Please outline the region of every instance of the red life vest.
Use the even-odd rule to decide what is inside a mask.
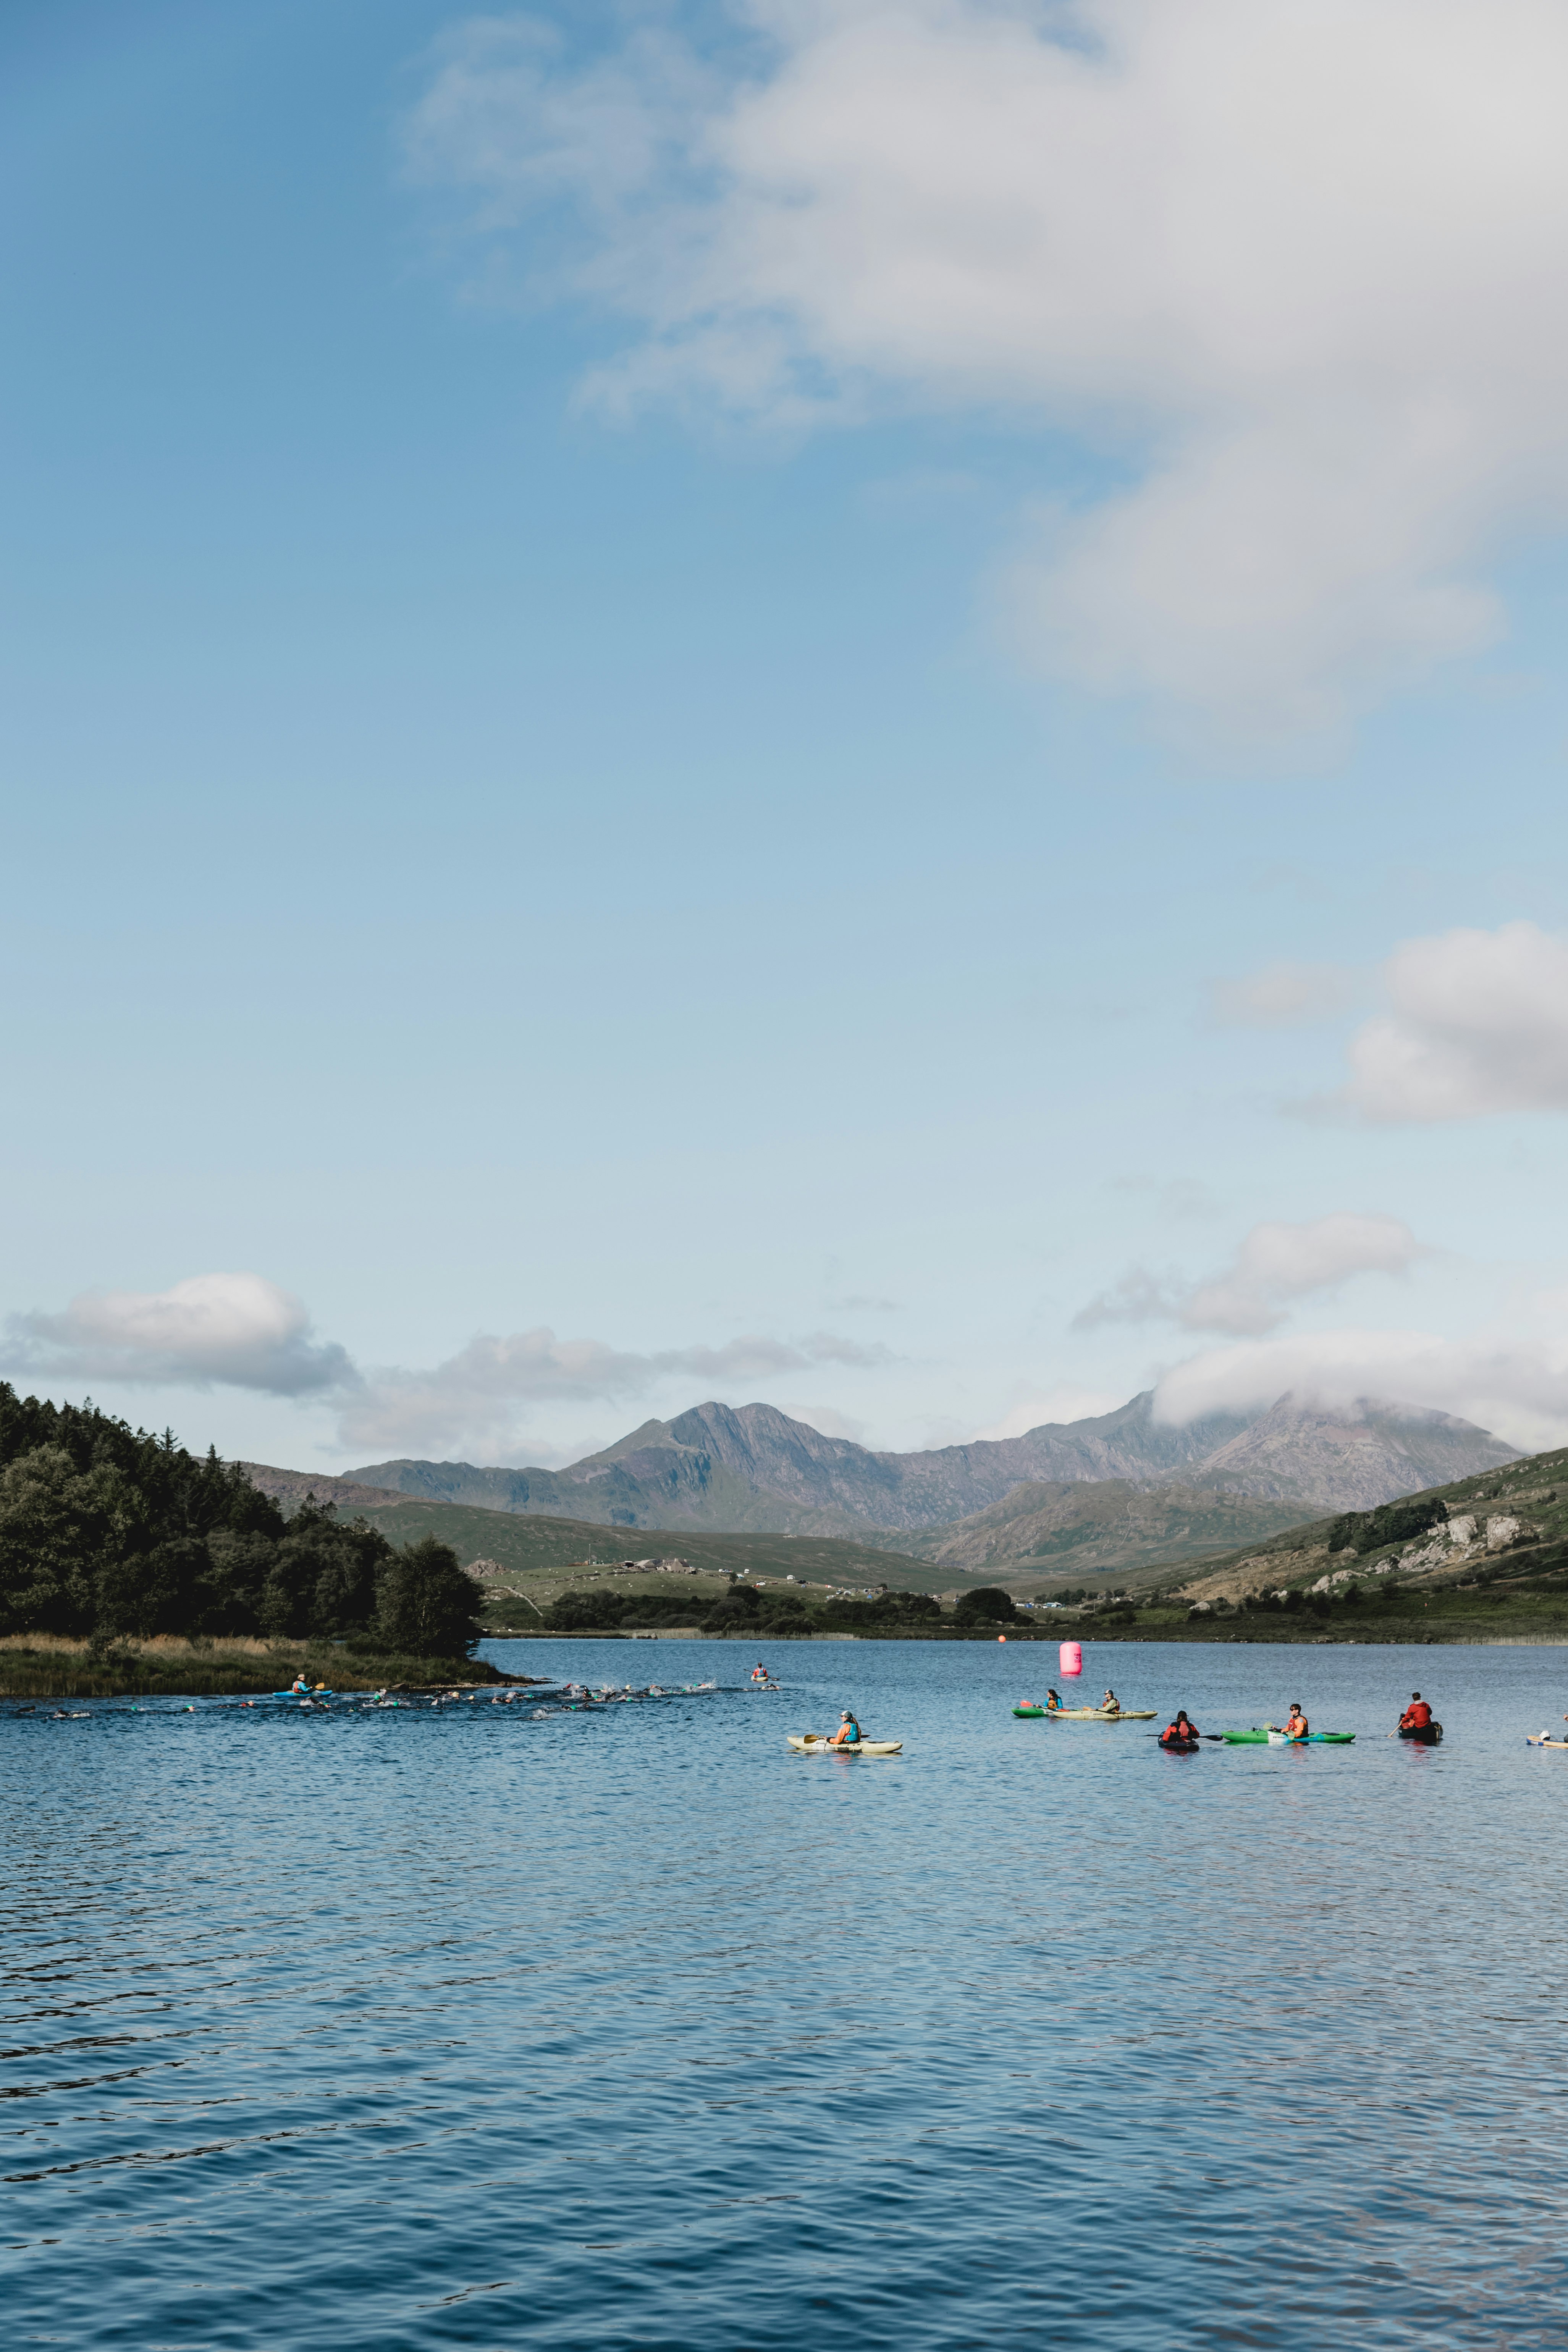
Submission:
[[[1432,1720],[1431,1706],[1423,1701],[1415,1703],[1407,1709],[1402,1720],[1401,1727],[1422,1728],[1428,1727]]]

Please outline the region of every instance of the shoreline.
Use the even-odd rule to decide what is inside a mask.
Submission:
[[[302,1673],[310,1683],[342,1694],[384,1689],[407,1691],[531,1685],[552,1678],[508,1672],[481,1658],[424,1658],[391,1654],[368,1659],[300,1643],[239,1650],[215,1642],[199,1649],[164,1638],[142,1650],[128,1649],[92,1654],[90,1644],[45,1640],[41,1647],[16,1640],[0,1644],[0,1701],[52,1698],[270,1696]]]
[[[0,1703],[54,1698],[268,1696],[298,1672],[342,1695],[382,1689],[410,1694],[453,1689],[524,1688],[551,1683],[555,1677],[507,1671],[481,1656],[465,1660],[386,1659],[368,1666],[337,1654],[238,1659],[214,1653],[166,1651],[155,1658],[90,1660],[86,1643],[75,1652],[63,1644],[45,1650],[0,1647]],[[1430,1633],[1268,1634],[1129,1630],[1078,1636],[1087,1657],[1098,1649],[1146,1642],[1149,1645],[1277,1648],[1568,1647],[1568,1633],[1480,1633],[1459,1629]],[[878,1635],[827,1633],[801,1636],[661,1633],[657,1637],[746,1648],[788,1640],[792,1647],[829,1643],[968,1643],[997,1648],[996,1636],[963,1632]],[[627,1643],[643,1637],[616,1631],[604,1633],[485,1634],[485,1641]],[[1008,1648],[1052,1645],[1056,1636],[1026,1632],[1006,1635]]]

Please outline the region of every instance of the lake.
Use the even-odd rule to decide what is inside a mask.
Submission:
[[[1088,1644],[1080,1696],[1190,1711],[1205,1730],[1275,1719],[1299,1696],[1317,1727],[1354,1730],[1353,1748],[1160,1754],[1149,1726],[1016,1722],[1010,1703],[1045,1694],[1055,1649],[1018,1644],[580,1643],[486,1643],[512,1668],[621,1682],[723,1680],[719,1693],[532,1719],[531,1706],[302,1716],[222,1702],[99,1702],[79,1721],[0,1708],[5,1824],[6,2307],[13,2343],[87,2347],[516,2347],[963,2352],[1000,2344],[1266,2346],[1291,2327],[1329,2347],[1539,2347],[1562,2342],[1568,2111],[1563,1971],[1568,1758],[1523,1744],[1568,1708],[1568,1651]],[[893,1760],[792,1756],[785,1732],[832,1727],[843,1705],[906,1749]],[[1446,1744],[1422,1750],[1384,1737],[1415,1686],[1435,1701]],[[740,1687],[759,1654],[789,1685],[781,1697]]]

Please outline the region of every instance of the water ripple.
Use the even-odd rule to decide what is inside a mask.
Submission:
[[[0,2157],[10,2194],[8,2315],[14,2341],[92,2347],[535,2347],[564,2352],[784,2352],[843,2329],[869,2352],[963,2352],[1006,2338],[1126,2347],[1173,2329],[1207,2347],[1260,2347],[1289,2327],[1374,2352],[1422,2336],[1459,2352],[1535,2352],[1561,2337],[1564,1994],[1552,1959],[1563,1889],[1562,1757],[1526,1749],[1521,1735],[1564,1710],[1563,1653],[1117,1649],[1118,1685],[1212,1723],[1258,1721],[1293,1696],[1359,1736],[1353,1749],[1161,1757],[1141,1727],[1020,1725],[1006,1711],[1036,1660],[994,1645],[857,1644],[781,1651],[791,1698],[766,1707],[742,1689],[572,1716],[478,1707],[321,1715],[100,1705],[84,1722],[0,1716],[7,1782]],[[790,1756],[783,1733],[850,1702],[907,1748],[888,1762]],[[1437,1685],[1446,1745],[1415,1752],[1382,1736],[1415,1680]],[[624,1675],[625,1644],[551,1646],[552,1671]],[[693,1681],[741,1654],[663,1645],[663,1671]]]

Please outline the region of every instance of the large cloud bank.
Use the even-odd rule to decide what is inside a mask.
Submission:
[[[59,1314],[37,1312],[10,1318],[4,1362],[14,1372],[48,1381],[107,1381],[135,1385],[232,1385],[291,1398],[353,1387],[358,1377],[342,1346],[314,1341],[303,1303],[263,1276],[249,1273],[216,1273],[186,1278],[163,1292],[103,1291],[82,1294]]]
[[[891,408],[1019,415],[1075,433],[1107,459],[1109,487],[1073,517],[1040,514],[1011,576],[1016,622],[1032,657],[1097,688],[1147,694],[1247,727],[1308,730],[1493,637],[1501,622],[1488,568],[1510,536],[1559,530],[1568,509],[1568,10],[1542,0],[756,0],[731,9],[734,38],[695,52],[645,32],[614,55],[574,63],[528,19],[477,18],[451,41],[410,128],[416,171],[468,192],[494,277],[520,250],[525,273],[624,317],[628,344],[592,387],[611,404],[667,398],[792,425]]]
[[[1168,1372],[1155,1389],[1155,1418],[1181,1423],[1219,1410],[1248,1410],[1267,1405],[1288,1391],[1303,1400],[1343,1408],[1363,1400],[1418,1405],[1459,1414],[1531,1452],[1568,1443],[1568,1329],[1552,1336],[1521,1338],[1492,1332],[1452,1339],[1423,1331],[1345,1329],[1270,1339],[1205,1351]]]
[[[563,1339],[543,1326],[506,1336],[479,1335],[455,1355],[428,1369],[381,1368],[362,1372],[340,1344],[315,1339],[304,1304],[264,1276],[243,1273],[192,1276],[160,1293],[98,1292],[79,1296],[64,1311],[13,1315],[0,1348],[0,1370],[54,1387],[87,1383],[204,1389],[225,1384],[294,1400],[328,1399],[337,1411],[339,1443],[349,1451],[426,1451],[466,1445],[510,1451],[522,1442],[529,1407],[561,1402],[619,1402],[649,1395],[674,1382],[697,1381],[721,1389],[829,1366],[872,1370],[891,1360],[887,1348],[820,1329],[789,1339],[760,1335],[638,1353],[593,1339]]]
[[[1075,1318],[1074,1328],[1086,1329],[1108,1323],[1169,1319],[1190,1330],[1216,1330],[1239,1336],[1268,1333],[1283,1321],[1290,1305],[1310,1296],[1333,1291],[1350,1278],[1366,1273],[1404,1274],[1424,1251],[1405,1223],[1390,1216],[1340,1211],[1305,1223],[1264,1222],[1250,1229],[1231,1264],[1205,1280],[1189,1284],[1160,1279],[1141,1267],[1133,1267],[1117,1285],[1090,1302]]]

